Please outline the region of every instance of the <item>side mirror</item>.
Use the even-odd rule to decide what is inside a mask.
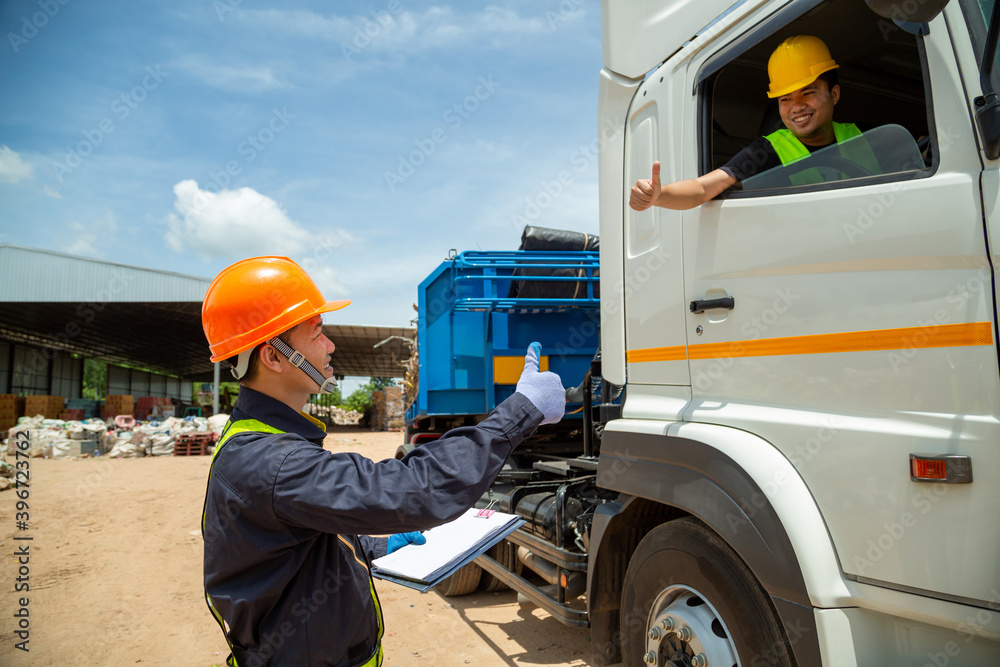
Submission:
[[[870,9],[876,14],[884,18],[902,22],[923,23],[929,22],[938,16],[947,4],[949,0],[865,0]]]
[[[1000,100],[994,91],[984,96],[975,98],[977,125],[979,129],[985,155],[989,160],[994,160],[1000,157]]]

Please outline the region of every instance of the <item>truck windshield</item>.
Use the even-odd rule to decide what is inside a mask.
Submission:
[[[830,145],[796,161],[776,167],[744,180],[742,186],[744,191],[771,189],[836,181],[913,171],[915,175],[926,166],[920,150],[910,133],[900,125],[890,124],[881,126],[837,144]]]

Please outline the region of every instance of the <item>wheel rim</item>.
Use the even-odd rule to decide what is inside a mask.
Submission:
[[[705,596],[689,586],[678,585],[667,588],[658,595],[651,608],[646,629],[646,650],[644,656],[645,664],[667,667],[742,667],[730,633],[722,618]]]

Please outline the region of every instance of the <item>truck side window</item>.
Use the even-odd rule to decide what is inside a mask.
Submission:
[[[832,120],[851,130],[838,131],[838,143],[798,155],[779,154],[760,159],[760,169],[745,170],[740,183],[723,196],[746,196],[791,188],[827,189],[881,181],[910,179],[928,175],[935,161],[928,111],[929,86],[924,80],[922,39],[869,12],[865,4],[841,0],[831,0],[817,6],[799,18],[759,36],[752,34],[741,41],[754,45],[741,49],[739,40],[727,50],[733,55],[725,62],[711,61],[706,69],[714,70],[700,85],[703,123],[701,174],[720,168],[751,144],[755,150],[785,127],[776,99],[768,99],[768,57],[784,39],[799,35],[813,35],[824,41],[838,66],[835,70],[839,94]],[[722,51],[718,59],[726,58],[727,51]]]

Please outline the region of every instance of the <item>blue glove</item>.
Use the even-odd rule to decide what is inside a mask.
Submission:
[[[407,532],[409,533],[396,534],[389,536],[387,546],[387,555],[411,543],[419,545],[426,543],[426,539],[422,533],[418,532]]]
[[[534,342],[529,345],[525,359],[524,369],[517,383],[516,392],[525,396],[543,415],[542,424],[551,424],[559,422],[565,413],[565,390],[558,375],[549,371],[539,373],[539,361],[541,357],[541,346],[539,342]]]

